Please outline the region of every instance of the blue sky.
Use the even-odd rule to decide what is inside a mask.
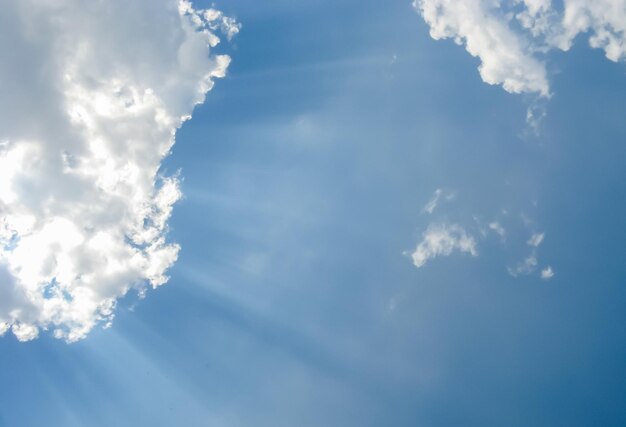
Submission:
[[[432,40],[428,26],[407,0],[368,4],[351,0],[305,2],[230,0],[215,5],[242,24],[241,32],[220,50],[233,58],[228,71],[177,134],[176,144],[161,169],[169,174],[180,170],[183,197],[174,207],[168,239],[181,245],[177,263],[169,269],[170,282],[139,299],[131,293],[119,302],[111,329],[95,328],[88,337],[70,345],[47,334],[25,344],[8,335],[0,340],[0,426],[455,426],[523,426],[624,425],[626,421],[626,291],[623,286],[626,275],[626,167],[626,78],[624,64],[606,60],[603,50],[590,48],[582,34],[569,52],[553,51],[547,55],[552,98],[543,101],[546,114],[536,131],[526,121],[526,109],[536,101],[531,94],[512,94],[480,80],[479,61],[450,40]],[[458,224],[476,240],[476,255],[457,250],[416,268],[410,256],[431,224]],[[512,274],[532,253],[538,264],[533,272]],[[438,188],[444,195],[431,215],[423,209]],[[488,229],[495,221],[506,229],[505,238]],[[537,248],[527,242],[538,233],[545,237]],[[549,266],[555,276],[542,280],[540,270]],[[209,7],[211,3],[196,1],[195,7]]]

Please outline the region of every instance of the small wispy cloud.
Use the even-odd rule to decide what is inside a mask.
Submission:
[[[548,266],[541,271],[541,278],[545,280],[548,280],[552,278],[555,274],[551,266]]]
[[[430,214],[432,214],[435,210],[439,204],[441,200],[445,200],[449,201],[454,199],[456,193],[452,192],[447,192],[440,188],[435,190],[435,191],[432,197],[423,208],[423,212]]]
[[[455,251],[467,253],[473,256],[478,256],[476,240],[470,235],[460,226],[456,224],[449,225],[445,224],[434,224],[429,226],[422,236],[423,238],[411,255],[414,265],[419,268],[425,265],[428,260],[440,256],[449,256]]]
[[[504,228],[498,221],[495,221],[488,224],[489,229],[491,230],[500,236],[500,238],[504,239],[506,232]]]
[[[515,267],[508,267],[507,270],[511,276],[516,277],[523,275],[527,275],[532,273],[537,269],[538,261],[536,255],[532,254],[526,258]]]
[[[531,246],[536,248],[540,246],[544,239],[545,235],[544,233],[534,233],[527,242],[527,244]]]
[[[521,275],[529,275],[535,272],[539,266],[538,255],[538,249],[544,240],[545,236],[543,232],[540,233],[534,232],[527,241],[527,245],[531,247],[531,252],[525,259],[514,267],[508,267],[507,269],[510,275],[514,277],[517,277]],[[555,274],[549,266],[540,271],[541,278],[546,279],[550,278]]]
[[[481,242],[490,239],[495,235],[499,238],[501,250],[508,250],[523,247],[527,254],[521,261],[506,266],[506,270],[511,276],[516,277],[537,273],[546,280],[554,276],[554,272],[550,266],[543,268],[538,255],[540,247],[545,240],[546,232],[536,232],[537,225],[533,217],[521,211],[518,215],[510,215],[509,210],[501,208],[493,221],[489,222],[483,222],[478,214],[472,214],[469,222],[469,214],[465,213],[465,220],[458,218],[452,222],[448,219],[455,214],[448,210],[444,213],[434,213],[442,200],[452,200],[456,195],[452,192],[446,192],[441,188],[437,188],[422,211],[430,215],[439,216],[442,220],[434,220],[428,225],[415,249],[404,254],[410,255],[415,267],[421,268],[431,259],[438,257],[448,256],[455,252],[465,253],[474,256],[478,256],[478,247]],[[528,233],[525,239],[516,238],[520,229]],[[508,236],[515,241],[508,241]],[[516,218],[519,223],[515,225]]]

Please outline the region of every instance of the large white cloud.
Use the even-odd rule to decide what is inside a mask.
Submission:
[[[176,177],[159,175],[160,163],[173,146],[175,133],[213,86],[213,79],[224,75],[231,58],[211,53],[219,41],[217,31],[230,37],[238,31],[238,24],[214,10],[194,10],[189,2],[174,0],[121,0],[95,1],[67,0],[6,0],[0,18],[0,49],[3,59],[0,65],[0,278],[0,335],[12,330],[19,340],[34,339],[41,329],[51,330],[55,337],[73,341],[83,338],[97,323],[109,323],[117,300],[131,289],[159,286],[167,281],[166,271],[176,260],[179,246],[166,242],[167,221],[180,193]]]
[[[459,44],[465,45],[468,52],[482,61],[479,70],[482,78],[486,83],[502,85],[505,90],[514,93],[536,93],[543,97],[549,97],[550,91],[546,68],[541,59],[542,54],[552,49],[568,50],[578,34],[589,32],[589,42],[592,47],[603,49],[610,61],[626,60],[626,0],[564,0],[560,2],[549,0],[414,0],[413,5],[420,12],[430,28],[431,36],[436,39],[452,38]]]

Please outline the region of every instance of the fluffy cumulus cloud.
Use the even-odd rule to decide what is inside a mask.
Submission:
[[[419,268],[425,265],[427,261],[438,256],[449,256],[455,251],[467,253],[477,257],[476,240],[470,235],[460,226],[455,224],[449,225],[444,223],[430,225],[423,234],[423,238],[411,255],[414,265]]]
[[[105,2],[70,0],[7,0],[0,15],[0,49],[4,57],[0,67],[0,249],[0,335],[12,330],[19,340],[35,339],[42,330],[49,330],[58,338],[73,341],[83,338],[97,324],[107,325],[112,319],[116,301],[133,288],[141,292],[148,286],[156,287],[167,282],[167,269],[175,262],[179,247],[166,241],[167,220],[180,194],[177,177],[159,174],[161,161],[170,152],[176,131],[213,86],[213,79],[224,76],[230,60],[229,56],[212,54],[222,32],[230,38],[240,29],[237,23],[214,10],[196,10],[185,0],[109,0]]]
[[[471,55],[480,59],[480,74],[485,83],[502,85],[505,90],[512,93],[535,93],[542,97],[549,97],[550,90],[546,67],[543,61],[544,54],[552,49],[568,50],[578,34],[588,33],[590,46],[604,50],[607,58],[615,62],[626,60],[626,0],[564,0],[560,1],[546,0],[414,0],[413,5],[421,14],[430,27],[430,34],[435,39],[451,38],[457,43],[464,46]]]

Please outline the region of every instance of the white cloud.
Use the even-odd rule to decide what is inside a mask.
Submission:
[[[478,252],[477,248],[480,242],[488,240],[492,232],[499,237],[501,249],[505,251],[523,249],[527,250],[527,255],[520,261],[506,267],[506,271],[513,277],[536,274],[545,280],[549,279],[555,275],[550,265],[542,269],[539,254],[539,248],[545,238],[545,233],[532,231],[535,227],[535,222],[528,215],[520,213],[521,224],[516,225],[509,220],[513,219],[506,210],[502,208],[500,218],[491,222],[483,224],[478,215],[472,215],[473,223],[468,224],[467,219],[459,218],[452,224],[442,218],[449,217],[450,213],[431,223],[423,233],[422,238],[414,251],[404,253],[411,256],[413,263],[417,268],[421,268],[430,260],[438,256],[448,256],[456,251],[477,256]],[[443,191],[438,189],[424,209],[427,213],[431,207],[434,212],[438,201],[444,197]],[[531,235],[526,239],[514,239],[518,234],[520,225]],[[511,231],[512,241],[505,239],[509,234],[507,230]]]
[[[563,0],[563,8],[557,7],[553,0],[414,0],[413,5],[421,14],[430,27],[431,36],[435,39],[453,38],[458,44],[463,44],[468,52],[482,61],[479,70],[482,78],[486,83],[502,85],[505,90],[512,93],[535,93],[543,97],[549,97],[550,91],[546,68],[540,58],[541,54],[553,49],[569,50],[577,35],[589,32],[589,42],[592,47],[603,49],[610,60],[621,61],[626,59],[626,0]]]
[[[545,280],[547,280],[551,279],[554,275],[555,274],[551,266],[548,266],[541,271],[541,278]]]
[[[448,201],[454,199],[455,195],[454,192],[446,192],[438,187],[435,191],[432,197],[424,207],[423,212],[430,214],[434,212],[442,198]]]
[[[463,44],[468,52],[482,61],[478,71],[485,83],[502,85],[506,91],[513,93],[536,92],[543,96],[549,96],[549,86],[545,67],[533,54],[524,39],[517,32],[510,28],[506,15],[499,10],[500,2],[492,0],[415,0],[414,4],[430,27],[430,36],[437,40],[451,38],[458,44]]]
[[[502,238],[504,238],[506,233],[505,229],[504,228],[498,221],[495,221],[489,224],[488,225],[489,229],[493,231],[497,234]]]
[[[476,242],[474,238],[466,233],[466,231],[459,225],[436,224],[429,226],[423,234],[423,239],[417,246],[415,250],[411,255],[414,265],[418,268],[422,267],[429,260],[438,256],[447,256],[452,254],[455,250],[471,254],[473,256],[477,256]]]
[[[516,277],[520,275],[527,275],[533,273],[536,269],[538,262],[536,255],[533,253],[522,261],[514,268],[508,267],[508,271],[511,276]]]
[[[239,30],[238,24],[216,11],[195,11],[187,1],[153,0],[90,2],[75,0],[11,0],[4,2],[0,22],[0,48],[4,58],[0,66],[0,186],[0,335],[10,329],[20,341],[34,339],[42,328],[52,330],[55,337],[73,341],[83,338],[98,323],[107,324],[113,317],[116,301],[130,290],[162,285],[167,281],[166,271],[176,260],[179,246],[166,242],[167,221],[180,194],[177,177],[159,175],[159,166],[173,145],[175,133],[213,86],[213,79],[224,76],[231,58],[209,52],[220,41],[214,30],[223,30],[229,38]]]
[[[541,244],[545,237],[545,233],[533,233],[526,243],[532,247],[531,254],[521,262],[515,268],[508,267],[508,272],[514,277],[531,274],[536,271],[538,266],[537,249]],[[547,279],[552,277],[553,273],[550,267],[542,270],[540,274],[542,278]]]
[[[437,206],[442,193],[442,189],[436,189],[433,196],[425,206],[424,205],[423,211],[431,215]]]
[[[545,235],[544,233],[534,233],[527,242],[527,244],[536,248],[537,247],[543,242]]]
[[[228,40],[231,40],[241,29],[241,24],[237,22],[234,18],[226,16],[220,11],[212,8],[203,11],[204,20],[208,23],[209,28],[214,31],[218,30],[225,34]]]

